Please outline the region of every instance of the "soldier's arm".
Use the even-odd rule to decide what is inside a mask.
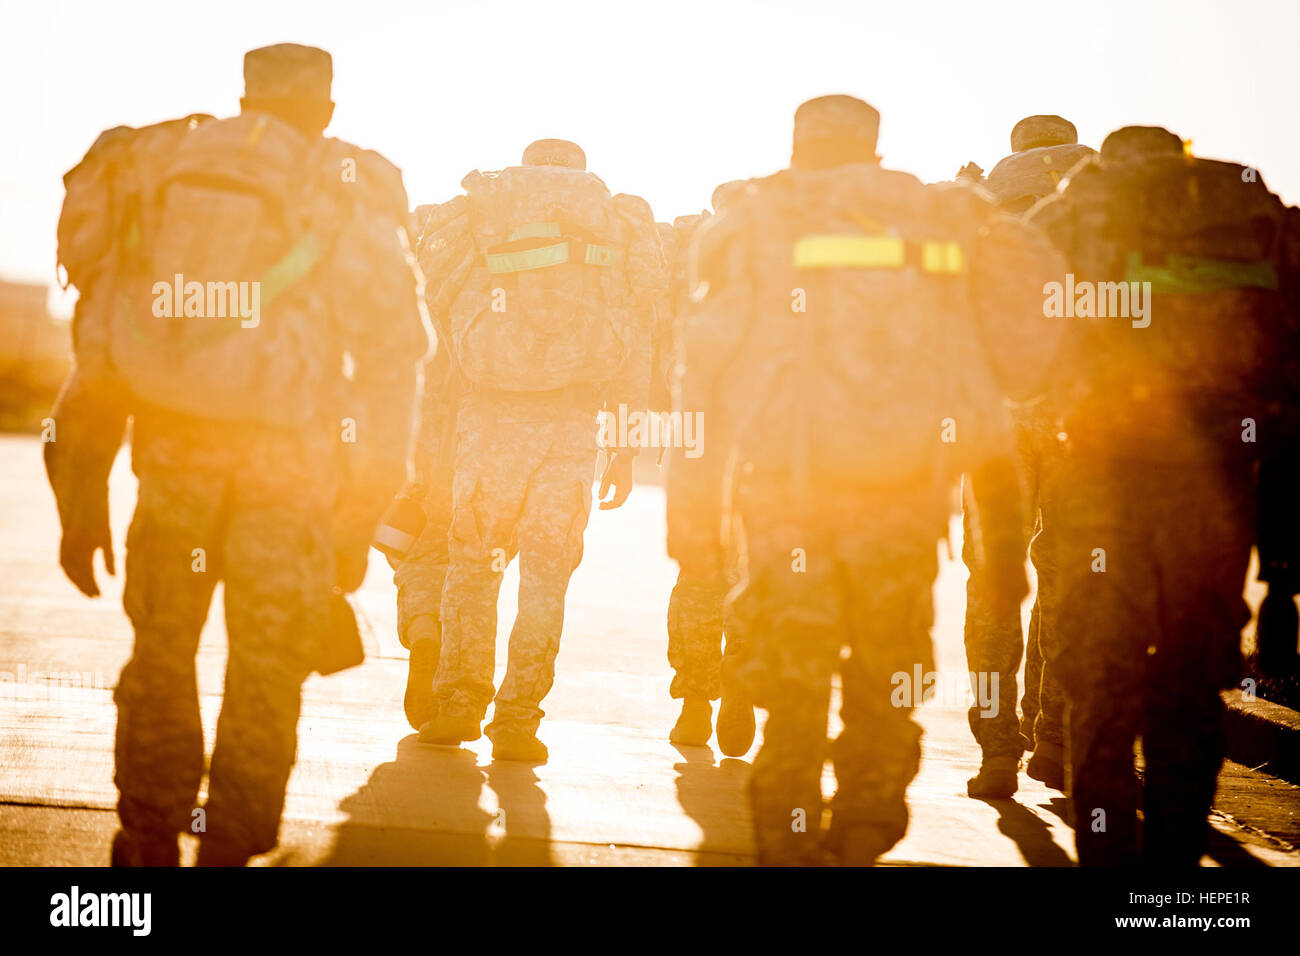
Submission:
[[[108,477],[125,432],[129,410],[126,392],[109,377],[88,375],[83,368],[75,365],[61,390],[51,415],[55,427],[44,447],[44,463],[56,499],[62,532],[59,563],[71,581],[88,597],[100,594],[94,574],[94,553],[101,549],[107,572],[116,573],[109,520]]]
[[[337,518],[339,529],[340,586],[349,591],[359,585],[364,572],[364,557],[379,518],[407,476],[418,367],[430,344],[417,267],[408,245],[406,199],[399,172],[375,153],[363,153],[357,179],[367,187],[349,195],[344,187],[341,213],[346,219],[327,264],[332,305],[345,348],[353,359],[353,378],[342,414],[355,420],[355,441],[345,444],[347,483]]]

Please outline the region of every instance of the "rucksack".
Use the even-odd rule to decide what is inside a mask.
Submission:
[[[638,245],[648,237],[654,257],[660,255],[648,206],[633,197],[614,197],[596,176],[581,170],[551,166],[523,166],[492,173],[473,172],[465,178],[465,221],[474,251],[466,260],[463,245],[432,243],[443,255],[460,260],[449,265],[464,277],[449,286],[454,292],[447,322],[453,348],[464,376],[479,387],[522,392],[550,391],[581,383],[599,383],[614,379],[634,348],[640,321],[636,279]]]
[[[303,282],[330,248],[329,217],[310,205],[322,146],[269,114],[251,112],[224,120],[184,121],[118,134],[119,143],[109,163],[98,162],[95,147],[70,178],[60,232],[60,255],[73,282],[87,281],[85,310],[78,320],[78,361],[86,351],[105,363],[139,401],[202,418],[293,426],[301,424],[321,408],[321,375],[334,335],[320,324],[329,311],[320,291]],[[98,243],[81,239],[98,233],[85,211],[95,192],[111,195],[110,238],[90,275],[84,250]]]
[[[1120,400],[1134,391],[1160,405],[1172,424],[1189,424],[1210,438],[1214,447],[1242,450],[1241,432],[1244,418],[1257,421],[1264,441],[1262,416],[1292,400],[1300,371],[1296,369],[1294,317],[1287,301],[1282,259],[1287,210],[1252,170],[1240,165],[1166,153],[1124,163],[1091,162],[1074,175],[1065,195],[1073,219],[1060,235],[1080,280],[1129,283],[1131,288],[1149,288],[1147,327],[1136,327],[1123,317],[1085,318],[1087,377],[1097,400]]]
[[[1029,149],[1006,156],[995,165],[988,175],[984,184],[993,194],[1001,208],[1011,213],[1024,213],[1039,199],[1055,191],[1058,185],[1079,162],[1097,154],[1089,147],[1078,144],[1063,144]]]
[[[758,182],[750,194],[704,226],[697,241],[696,276],[706,294],[687,327],[686,367],[721,403],[745,468],[790,476],[798,483],[835,482],[895,484],[951,478],[966,465],[961,456],[1006,438],[997,387],[982,353],[974,314],[970,267],[974,242],[993,207],[977,190],[963,184],[927,187],[908,175],[864,164],[821,171],[786,171]],[[944,421],[951,420],[952,444],[943,445]]]

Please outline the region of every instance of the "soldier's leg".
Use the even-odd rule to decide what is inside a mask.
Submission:
[[[535,427],[531,422],[483,427],[464,414],[453,491],[453,514],[448,543],[449,562],[441,600],[442,646],[434,685],[439,707],[436,723],[468,727],[480,723],[493,696],[498,596],[505,567],[517,550],[516,524],[526,496],[530,478],[537,465]]]
[[[564,619],[565,597],[570,577],[582,559],[584,534],[592,504],[592,483],[596,456],[592,439],[584,435],[576,442],[561,441],[532,476],[518,524],[520,571],[518,610],[509,643],[507,670],[495,700],[494,718],[485,732],[497,744],[504,733],[527,739],[535,734],[543,713],[539,705],[553,685],[555,660],[558,653]]]
[[[225,612],[229,646],[224,695],[210,769],[204,848],[219,847],[229,860],[270,851],[276,845],[286,786],[295,758],[302,683],[317,664],[330,621],[328,603],[334,581],[332,519],[335,492],[328,460],[318,469],[293,469],[249,470],[234,479],[225,538]]]
[[[675,699],[690,698],[712,700],[720,697],[720,672],[722,656],[722,607],[725,591],[721,581],[703,581],[695,579],[682,570],[671,593],[668,614],[668,660],[675,673],[670,688],[670,696]]]
[[[1020,760],[1026,743],[1020,732],[1020,721],[1016,710],[1018,699],[1018,674],[1024,647],[1019,608],[996,613],[992,607],[982,561],[974,545],[970,517],[969,490],[964,517],[963,559],[969,570],[964,640],[974,702],[968,712],[968,724],[982,751],[979,772],[967,781],[967,795],[984,799],[1007,799],[1017,791]],[[988,690],[996,688],[992,707],[985,698]]]
[[[404,711],[411,726],[416,729],[435,716],[437,710],[433,687],[441,646],[441,627],[440,604],[448,563],[447,546],[450,506],[449,500],[446,508],[430,517],[423,531],[395,572],[394,579],[397,588],[398,638],[410,652],[407,685],[404,696]]]
[[[762,743],[754,760],[748,789],[760,865],[813,865],[821,863],[822,772],[827,752],[827,721],[832,681],[845,635],[842,623],[843,602],[835,583],[834,560],[829,547],[819,547],[793,528],[791,534],[750,537],[750,577],[734,602],[734,612],[752,643],[742,674],[757,704],[768,711]],[[793,573],[790,563],[791,547],[805,547],[810,557],[806,572]]]
[[[680,715],[669,736],[674,744],[705,746],[713,732],[711,700],[721,696],[722,632],[724,589],[722,581],[698,580],[682,570],[671,594],[668,612],[668,660],[675,672],[670,688],[670,696],[683,701]]]
[[[718,716],[717,731],[719,748],[726,756],[741,757],[748,752],[753,743],[756,727],[753,699],[748,688],[739,675],[751,651],[751,642],[741,623],[734,615],[729,597],[744,578],[743,537],[737,517],[732,526],[734,538],[727,552],[726,589],[722,602],[723,610],[722,624],[725,640],[720,672],[721,703]]]
[[[911,699],[898,699],[896,675],[932,672],[933,660],[930,631],[933,621],[932,585],[937,569],[933,539],[919,535],[910,550],[899,534],[849,563],[851,655],[842,668],[842,731],[832,746],[838,787],[832,806],[832,822],[828,843],[847,865],[869,865],[905,835],[908,819],[905,791],[919,769],[921,729],[913,720],[915,706],[919,706],[921,687],[914,687]],[[882,561],[882,550],[890,552],[890,559]]]
[[[1047,664],[1060,663],[1060,673],[1069,692],[1067,777],[1074,810],[1077,852],[1081,866],[1135,863],[1138,852],[1138,790],[1134,767],[1134,747],[1140,728],[1147,674],[1147,647],[1155,638],[1157,621],[1151,583],[1156,578],[1141,525],[1134,522],[1141,513],[1141,501],[1128,501],[1124,485],[1103,473],[1090,473],[1074,479],[1059,511],[1057,552],[1058,599],[1053,631],[1059,639],[1060,655]]]
[[[161,468],[141,468],[138,503],[127,537],[124,607],[136,631],[132,657],[122,670],[114,696],[118,707],[115,752],[119,816],[126,831],[170,841],[174,850],[176,834],[190,826],[204,767],[204,745],[195,672],[195,656],[216,581],[221,577],[220,527],[225,486],[219,477]]]
[[[1154,864],[1195,866],[1204,851],[1208,817],[1225,748],[1220,690],[1233,685],[1240,675],[1240,632],[1251,616],[1242,594],[1254,539],[1253,497],[1248,474],[1225,482],[1216,474],[1198,476],[1189,468],[1159,483],[1167,489],[1182,486],[1169,500],[1178,504],[1154,529],[1162,580],[1161,631],[1152,657],[1143,736],[1144,782],[1143,860]],[[1213,502],[1213,507],[1193,507],[1196,502]]]

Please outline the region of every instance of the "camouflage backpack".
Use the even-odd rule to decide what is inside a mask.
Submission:
[[[694,275],[706,293],[686,332],[688,369],[721,401],[746,468],[788,475],[798,484],[821,481],[904,483],[951,479],[963,463],[944,452],[983,448],[1005,436],[1005,420],[987,410],[999,408],[998,389],[981,351],[974,315],[970,265],[976,238],[993,208],[979,191],[964,184],[925,186],[909,175],[866,165],[811,172],[785,171],[758,183],[755,191],[703,227],[697,241]],[[941,444],[941,428],[948,417],[960,431],[952,445]]]
[[[322,376],[332,346],[330,329],[321,329],[321,316],[329,313],[324,291],[303,282],[330,246],[331,238],[320,225],[340,218],[311,203],[322,146],[268,114],[250,113],[223,120],[185,120],[140,130],[109,131],[68,177],[68,194],[60,224],[60,258],[86,299],[77,319],[76,357],[107,369],[120,378],[139,401],[204,418],[297,426],[320,409]],[[107,197],[108,215],[100,220],[92,210]]]
[[[1032,148],[1006,156],[993,167],[984,183],[993,194],[1001,209],[1014,214],[1024,213],[1039,199],[1054,192],[1062,179],[1083,160],[1097,154],[1089,147],[1077,144],[1062,144]]]
[[[1127,401],[1127,419],[1148,421],[1159,430],[1185,426],[1241,451],[1242,419],[1261,420],[1292,400],[1300,375],[1294,350],[1295,318],[1287,301],[1288,266],[1284,263],[1287,210],[1251,169],[1235,164],[1168,153],[1120,162],[1093,160],[1076,172],[1061,199],[1034,213],[1073,263],[1076,283],[1087,279],[1098,285],[1092,311],[1109,313],[1079,318],[1088,386],[1095,402],[1112,409]],[[1144,317],[1113,316],[1126,291],[1131,307],[1146,288]]]
[[[443,230],[421,240],[422,258],[439,288],[431,291],[433,311],[447,309],[446,327],[463,375],[476,386],[509,391],[547,391],[582,383],[600,383],[614,378],[637,345],[652,292],[641,287],[642,272],[658,266],[659,248],[649,207],[635,196],[612,196],[600,179],[585,171],[553,166],[520,166],[493,173],[474,172],[465,177],[466,201],[455,205],[464,215],[450,218]],[[467,232],[469,243],[445,238]]]

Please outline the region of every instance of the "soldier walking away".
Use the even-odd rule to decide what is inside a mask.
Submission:
[[[983,571],[971,546],[970,510],[965,510],[963,559],[969,570],[964,636],[969,670],[975,674],[998,674],[998,707],[990,712],[978,703],[968,712],[971,729],[982,750],[980,773],[968,782],[968,794],[982,798],[1008,798],[1016,792],[1020,757],[1026,746],[1034,752],[1026,769],[1029,775],[1058,790],[1064,790],[1064,697],[1053,671],[1044,667],[1042,647],[1052,636],[1043,630],[1053,611],[1054,587],[1048,543],[1053,497],[1054,462],[1058,451],[1054,415],[1042,396],[1012,407],[1018,471],[1026,499],[1024,538],[1037,574],[1037,590],[1026,641],[1018,608],[1000,617],[992,615]],[[1019,121],[1011,132],[1012,153],[995,164],[984,184],[1004,211],[1020,215],[1041,198],[1053,194],[1066,172],[1096,152],[1078,143],[1075,125],[1056,115],[1033,115]],[[1025,655],[1025,686],[1019,723],[1016,713],[1018,670]]]
[[[553,684],[569,578],[581,560],[596,458],[596,415],[602,405],[614,414],[647,409],[650,371],[650,316],[665,292],[662,253],[653,217],[644,199],[611,193],[600,179],[586,171],[585,155],[573,142],[543,139],[528,146],[521,165],[493,173],[471,172],[462,182],[466,193],[448,203],[442,226],[422,239],[421,255],[429,282],[428,302],[468,388],[459,400],[447,571],[441,599],[441,648],[435,683],[437,715],[420,729],[422,742],[447,746],[476,739],[493,693],[498,592],[506,564],[520,555],[519,611],[510,638],[507,669],[487,731],[497,760],[545,761],[548,749],[537,737],[543,699]],[[602,480],[602,509],[621,506],[631,490],[635,449],[632,443],[615,448]]]
[[[417,730],[436,716],[437,706],[433,688],[441,647],[441,596],[448,566],[448,537],[452,508],[452,481],[456,456],[456,406],[465,388],[452,354],[445,312],[432,300],[430,307],[438,348],[424,365],[418,428],[412,454],[412,479],[394,502],[376,536],[376,547],[388,557],[397,590],[398,639],[410,652],[403,710],[411,727]],[[447,215],[454,217],[457,211],[449,204],[417,207],[412,228],[422,269],[437,268],[437,249],[428,250],[421,238],[438,236]]]
[[[1108,135],[1098,157],[1072,173],[1068,186],[1030,214],[1067,256],[1074,302],[1061,295],[1056,304],[1072,311],[1074,373],[1059,405],[1068,445],[1052,533],[1059,611],[1053,624],[1068,701],[1069,773],[1080,864],[1196,865],[1205,847],[1208,815],[1224,750],[1221,691],[1240,677],[1240,634],[1250,615],[1241,595],[1255,537],[1256,466],[1291,437],[1277,410],[1294,406],[1298,372],[1294,329],[1300,241],[1296,218],[1249,167],[1190,156],[1179,137],[1161,128],[1127,127]],[[1140,737],[1145,767],[1140,784],[1134,772],[1134,745]]]
[[[1047,244],[1020,223],[999,215],[985,193],[964,183],[927,186],[908,174],[883,169],[875,153],[878,113],[855,97],[827,96],[807,102],[796,112],[792,168],[759,181],[701,229],[693,254],[698,303],[687,322],[682,407],[704,409],[714,438],[698,459],[682,459],[669,475],[668,551],[692,577],[714,580],[724,573],[727,519],[735,512],[743,523],[745,580],[733,610],[750,645],[740,672],[768,718],[748,787],[759,858],[762,864],[816,864],[826,852],[844,864],[871,864],[903,836],[907,823],[906,788],[918,769],[920,730],[911,718],[922,688],[909,695],[898,678],[933,669],[930,633],[938,538],[946,532],[953,487],[961,472],[971,472],[982,519],[976,537],[999,610],[1016,608],[1027,592],[1011,431],[1001,392],[1023,399],[1037,384],[1060,333],[1041,313],[1042,276],[1060,267]],[[823,842],[821,785],[833,675],[842,675],[842,731],[831,747],[838,784]]]
[[[680,714],[668,737],[672,743],[685,746],[706,746],[713,733],[712,701],[721,698],[717,722],[718,747],[726,756],[741,757],[751,748],[756,730],[753,702],[743,682],[735,677],[736,662],[743,657],[745,644],[734,616],[726,612],[724,601],[727,591],[740,580],[739,548],[729,547],[722,578],[699,580],[682,567],[670,597],[667,621],[669,639],[668,658],[674,672],[669,694],[682,702]],[[706,216],[678,216],[664,245],[670,268],[670,304],[673,321],[671,376],[679,374],[684,325],[689,316],[688,262],[691,240]],[[746,182],[734,181],[717,186],[711,198],[715,213],[744,193]],[[676,406],[683,417],[697,410]],[[717,440],[710,426],[710,439]]]
[[[114,865],[176,865],[180,831],[198,831],[200,865],[238,865],[275,847],[288,776],[294,761],[302,681],[310,674],[360,662],[361,649],[345,594],[360,586],[379,509],[403,481],[417,367],[427,345],[412,258],[405,244],[406,199],[399,171],[379,155],[322,135],[331,117],[332,57],[316,47],[282,44],[250,51],[244,61],[245,92],[239,116],[218,120],[200,116],[140,129],[109,129],[66,178],[67,195],[59,225],[59,256],[81,294],[74,323],[76,364],[56,404],[57,440],[46,445],[46,464],[62,523],[61,565],[80,590],[97,595],[92,556],[99,549],[113,573],[106,481],[129,415],[133,418],[132,463],[139,480],[138,504],[128,533],[124,605],[135,631],[134,650],[117,683],[116,779],[121,828],[113,842]],[[203,811],[194,810],[206,764],[194,660],[216,582],[223,581],[229,651],[224,692]],[[342,376],[344,353],[352,356],[352,376]]]

